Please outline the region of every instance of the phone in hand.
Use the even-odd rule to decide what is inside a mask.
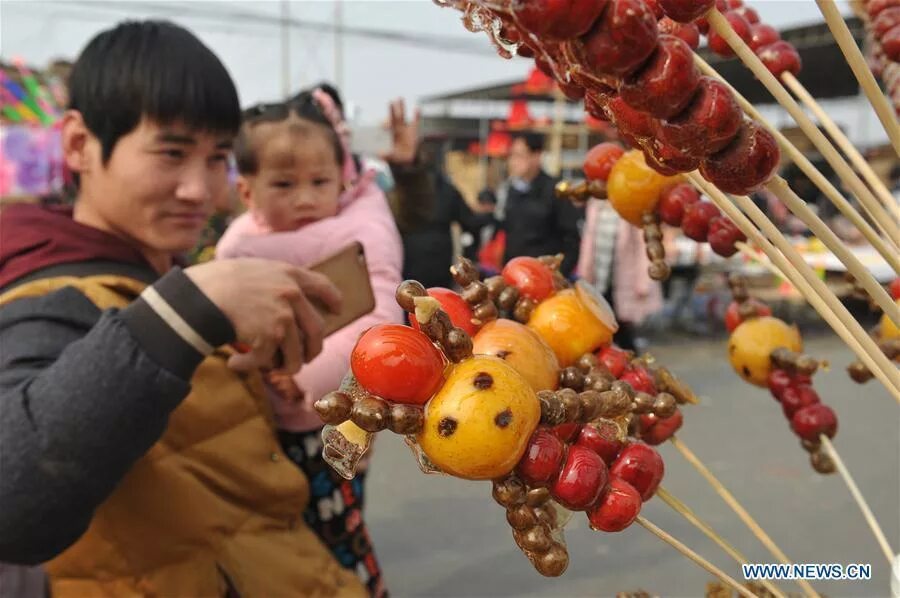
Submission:
[[[333,313],[314,299],[313,304],[325,321],[325,336],[328,336],[374,310],[375,306],[375,299],[368,271],[364,249],[361,243],[355,242],[308,268],[324,275],[338,288],[342,296],[342,305],[339,313]]]

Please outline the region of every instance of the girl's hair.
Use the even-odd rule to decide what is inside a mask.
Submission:
[[[342,166],[345,162],[345,150],[338,133],[310,92],[301,92],[286,102],[274,104],[259,104],[244,111],[242,117],[243,121],[235,142],[234,151],[236,163],[239,172],[244,175],[256,174],[259,167],[257,149],[252,136],[253,128],[260,123],[269,122],[278,122],[288,119],[291,115],[308,122],[324,127],[333,146],[337,165]]]

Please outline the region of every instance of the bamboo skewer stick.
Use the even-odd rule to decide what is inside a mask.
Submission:
[[[783,150],[789,155],[792,160],[801,170],[857,228],[887,262],[898,275],[900,275],[900,248],[893,244],[889,245],[856,210],[843,196],[839,190],[816,168],[809,159],[805,156],[775,127],[765,119],[757,109],[707,63],[700,56],[695,56],[695,60],[702,71],[709,76],[715,77],[728,86],[746,112],[763,125],[775,136]]]
[[[706,480],[709,484],[723,500],[738,516],[742,521],[769,551],[776,558],[783,564],[790,565],[791,561],[787,557],[762,528],[696,455],[674,435],[669,441],[684,457]],[[797,582],[809,596],[818,597],[819,595],[806,580],[797,580]]]
[[[835,234],[806,204],[790,187],[782,177],[774,177],[765,187],[774,194],[807,224],[812,232],[823,242],[847,268],[848,272],[865,288],[869,295],[896,324],[900,327],[900,309],[887,292],[883,286],[876,281],[869,271]]]
[[[815,125],[798,104],[740,37],[736,34],[722,14],[714,8],[706,14],[712,29],[722,36],[744,63],[776,99],[789,113],[835,171],[861,201],[867,203],[870,209],[879,209],[880,205],[875,197],[841,157],[824,135]],[[900,238],[892,233],[889,237],[895,245],[900,244]],[[877,204],[879,208],[873,208]]]
[[[819,122],[826,130],[838,147],[862,176],[883,205],[895,219],[900,220],[900,207],[882,181],[840,128],[791,72],[786,72],[780,76],[782,82],[813,114]],[[875,214],[870,213],[871,218],[876,218]]]
[[[715,543],[738,564],[748,564],[748,559],[743,554],[733,547],[712,529],[710,525],[698,518],[694,512],[681,501],[672,495],[664,487],[658,487],[656,495],[664,502],[702,532]],[[767,580],[760,580],[761,585],[778,598],[788,598],[777,587]]]
[[[860,51],[836,5],[832,0],[815,0],[832,34],[877,114],[896,152],[900,155],[900,125],[895,118],[893,110],[880,88]]]
[[[665,542],[669,544],[679,552],[708,572],[715,576],[742,596],[746,598],[760,598],[752,593],[742,586],[735,580],[720,569],[678,540],[652,523],[643,516],[638,516],[636,522]]]
[[[883,531],[843,461],[839,455],[828,437],[824,435],[820,435],[820,440],[822,444],[835,464],[874,535],[890,566],[893,566],[894,560],[894,554]]]
[[[892,364],[828,289],[777,230],[748,198],[744,198],[743,209],[756,216],[755,220],[767,234],[774,234],[773,240],[779,245],[778,250],[723,193],[696,173],[692,173],[687,176],[694,184],[711,198],[742,231],[751,240],[763,251],[772,262],[794,285],[823,318],[880,381],[899,404],[900,401],[900,377]]]

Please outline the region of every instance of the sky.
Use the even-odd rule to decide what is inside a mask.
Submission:
[[[169,18],[191,29],[220,56],[236,81],[243,105],[279,99],[286,84],[292,91],[323,80],[338,81],[345,97],[355,106],[355,123],[370,125],[385,119],[388,100],[398,96],[414,103],[422,97],[524,77],[532,64],[528,60],[499,58],[483,33],[469,33],[462,25],[458,10],[436,6],[431,0],[337,0],[229,2],[198,0],[178,3],[172,0],[92,1],[0,0],[0,55],[7,59],[18,56],[39,67],[58,57],[74,58],[93,35],[125,18]],[[822,20],[814,0],[752,0],[764,20],[778,28],[818,22]],[[878,139],[877,123],[870,114],[860,113],[855,102],[841,102],[835,109],[857,137]],[[351,30],[363,28],[407,37],[408,43],[356,35],[349,31],[338,37],[332,31],[336,21]],[[287,62],[282,42],[282,30],[279,19],[285,7],[295,26],[289,28]]]

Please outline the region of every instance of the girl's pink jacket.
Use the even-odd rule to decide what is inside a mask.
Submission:
[[[274,233],[261,226],[249,212],[238,217],[229,227],[216,247],[216,258],[255,257],[282,261],[301,266],[309,266],[337,252],[353,242],[359,241],[364,248],[376,302],[375,310],[328,337],[321,354],[304,366],[294,379],[304,398],[297,402],[274,398],[274,406],[279,428],[296,432],[315,430],[322,427],[323,423],[313,408],[314,402],[327,393],[338,388],[342,379],[349,369],[349,358],[356,341],[363,331],[378,323],[402,323],[403,313],[395,299],[395,290],[402,280],[403,251],[401,239],[386,197],[370,178],[364,177],[363,182],[351,191],[353,197],[342,197],[342,208],[338,215],[315,222],[295,231]]]

